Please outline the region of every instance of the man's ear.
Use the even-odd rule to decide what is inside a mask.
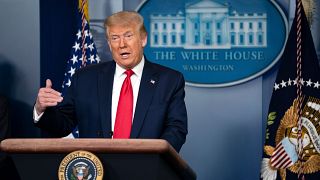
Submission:
[[[110,49],[111,47],[111,45],[108,39],[106,39],[107,43],[109,47]]]
[[[106,37],[105,35],[107,43],[110,51],[111,51],[111,45],[107,35],[106,33]]]
[[[110,49],[111,50],[110,46],[111,48],[110,43],[108,36],[108,31],[106,27],[105,33],[105,37],[107,42]]]
[[[142,47],[145,47],[147,43],[147,34],[143,35],[145,37],[142,37]]]

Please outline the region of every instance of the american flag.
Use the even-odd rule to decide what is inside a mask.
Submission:
[[[320,68],[310,28],[304,10],[302,0],[297,0],[295,15],[286,44],[286,46],[279,62],[281,62],[274,85],[272,96],[269,107],[269,112],[267,119],[266,141],[265,141],[261,171],[261,179],[266,180],[276,180],[284,179],[291,180],[295,179],[320,180],[319,160],[320,154],[317,150],[318,143],[316,141],[313,134],[320,134],[318,116],[313,113],[312,107],[317,108],[320,103]],[[312,108],[307,108],[309,102]]]
[[[69,58],[67,64],[64,76],[64,80],[62,86],[62,96],[64,96],[68,87],[70,87],[72,81],[72,77],[75,73],[76,70],[91,64],[96,64],[100,62],[100,59],[97,53],[97,51],[90,29],[88,21],[88,15],[87,17],[85,11],[88,5],[87,0],[78,0],[81,5],[78,10],[77,17],[77,25],[78,29],[75,38],[74,44],[71,49],[71,53]],[[77,129],[72,133],[74,137],[78,137],[78,133]]]

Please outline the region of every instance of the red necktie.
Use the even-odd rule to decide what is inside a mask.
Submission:
[[[113,138],[130,138],[131,128],[132,123],[133,105],[133,92],[130,78],[133,73],[134,75],[134,72],[130,69],[125,71],[125,72],[127,76],[123,82],[120,94],[117,110],[115,122]]]

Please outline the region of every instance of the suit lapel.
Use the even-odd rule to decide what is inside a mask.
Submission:
[[[136,106],[133,123],[130,137],[133,138],[137,138],[138,136],[147,112],[151,102],[152,102],[154,92],[156,88],[158,79],[157,73],[153,67],[151,63],[146,60],[145,61],[145,62],[142,75]]]
[[[98,81],[98,95],[101,121],[102,131],[100,134],[104,137],[111,137],[111,114],[112,92],[113,82],[115,70],[115,63],[113,62],[111,63],[107,63],[108,65],[101,70],[99,74]]]

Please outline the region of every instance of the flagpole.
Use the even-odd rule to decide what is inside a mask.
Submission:
[[[301,40],[302,42],[301,35],[301,16],[302,0],[298,0],[296,1],[296,5],[297,13],[296,11],[297,21],[296,25],[297,31],[296,30],[297,44],[296,58],[297,74],[297,94],[298,104],[297,108],[298,118],[298,145],[297,150],[299,159],[302,159],[303,153],[302,134],[302,119],[301,121],[302,113],[302,106],[303,102],[302,91],[302,81],[301,83],[302,78],[302,74],[301,51],[302,51],[301,46]],[[304,175],[302,173],[303,168],[303,164],[300,164],[299,170],[298,173],[298,179],[304,179]]]
[[[82,66],[83,68],[86,64],[86,53],[85,40],[86,36],[85,31],[85,26],[87,22],[85,15],[84,8],[85,10],[85,6],[87,2],[87,0],[82,0],[81,7],[81,12],[82,28],[81,32],[82,36],[82,47],[81,45],[82,49]]]

